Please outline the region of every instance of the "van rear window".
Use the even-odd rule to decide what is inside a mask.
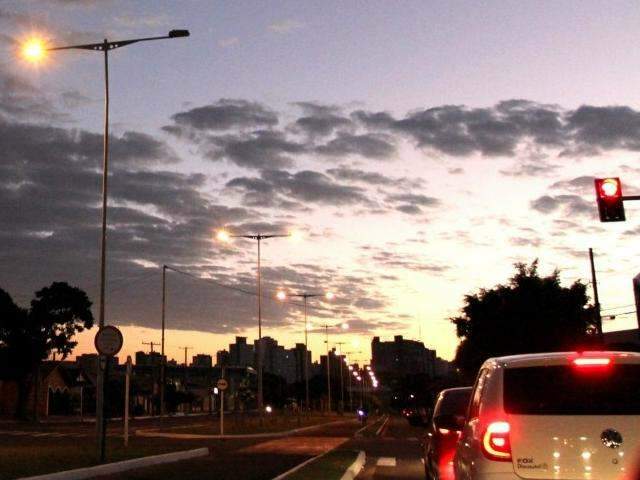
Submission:
[[[640,365],[630,364],[619,364],[600,369],[581,369],[571,366],[554,366],[515,368],[509,368],[504,370],[504,408],[507,413],[534,415],[640,415]]]

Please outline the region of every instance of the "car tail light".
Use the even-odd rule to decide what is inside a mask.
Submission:
[[[438,432],[442,435],[447,435],[452,432],[451,431],[451,430],[444,428],[438,428]]]
[[[611,363],[611,358],[607,357],[580,357],[573,359],[573,363],[576,367],[583,368],[599,368],[608,367]]]
[[[509,433],[510,431],[510,426],[508,422],[498,421],[489,424],[483,436],[482,443],[482,449],[485,456],[491,460],[502,461],[511,461],[511,449]]]

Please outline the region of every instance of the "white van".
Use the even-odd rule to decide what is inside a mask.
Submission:
[[[581,479],[596,480],[640,480],[640,354],[623,352],[564,352],[512,356],[489,359],[482,365],[475,383],[467,416],[455,454],[454,467],[457,480]]]

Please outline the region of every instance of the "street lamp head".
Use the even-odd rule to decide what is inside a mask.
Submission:
[[[297,242],[301,241],[303,237],[303,235],[301,231],[299,230],[290,230],[288,234],[288,235],[292,241]]]
[[[277,294],[276,295],[277,299],[282,301],[286,300],[287,296],[285,291],[283,290],[278,290]]]
[[[344,330],[348,330],[349,328],[349,324],[347,323],[343,323],[341,327]]]
[[[190,36],[190,32],[188,30],[180,29],[174,29],[169,32],[168,36],[171,38],[186,37]]]
[[[335,294],[333,292],[329,291],[325,293],[325,297],[327,300],[331,300],[335,298]]]
[[[40,61],[44,58],[46,50],[45,44],[43,40],[39,38],[34,37],[29,39],[23,44],[22,49],[22,54],[24,58],[31,62],[36,63]]]
[[[219,241],[226,243],[230,242],[231,237],[230,236],[228,232],[224,230],[219,230],[216,236]]]

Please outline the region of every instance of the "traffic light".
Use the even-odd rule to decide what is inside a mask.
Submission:
[[[595,186],[598,208],[601,222],[605,222],[626,221],[625,215],[621,183],[619,177],[610,177],[612,178],[595,179]]]

